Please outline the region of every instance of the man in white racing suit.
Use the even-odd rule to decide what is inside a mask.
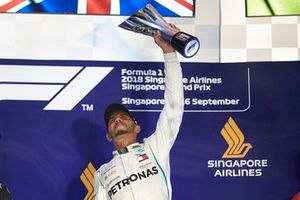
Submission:
[[[164,93],[165,104],[161,112],[157,123],[155,132],[141,143],[137,143],[137,134],[140,132],[141,128],[127,109],[123,105],[115,103],[108,106],[105,111],[104,116],[108,132],[107,139],[114,144],[116,150],[113,153],[113,157],[111,161],[103,165],[95,172],[94,183],[95,200],[171,200],[172,191],[170,180],[170,174],[169,153],[171,148],[174,143],[179,130],[182,119],[184,107],[184,102],[182,76],[182,71],[174,49],[160,38],[160,32],[154,33],[154,39],[156,43],[164,52],[165,68],[165,95]]]

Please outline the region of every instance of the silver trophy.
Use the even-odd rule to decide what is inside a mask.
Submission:
[[[147,35],[153,35],[155,31],[159,30],[161,34],[161,38],[167,42],[177,51],[182,55],[187,58],[193,57],[198,51],[200,46],[199,40],[195,37],[184,32],[178,30],[178,29],[171,26],[167,23],[155,9],[150,3],[143,8],[127,19],[122,23],[118,26],[124,29]]]

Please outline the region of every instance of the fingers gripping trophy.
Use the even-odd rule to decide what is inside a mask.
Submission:
[[[200,45],[199,40],[195,37],[186,33],[181,31],[173,25],[166,22],[161,16],[154,8],[150,3],[143,8],[120,24],[119,27],[132,31],[143,34],[153,36],[156,31],[160,31],[161,35],[161,38],[171,45],[172,47],[182,55],[187,58],[191,58],[198,52]]]

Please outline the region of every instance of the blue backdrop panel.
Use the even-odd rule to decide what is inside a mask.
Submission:
[[[114,102],[122,102],[129,107],[143,128],[138,140],[150,135],[153,131],[163,102],[163,62],[113,62],[10,60],[0,60],[0,70],[6,68],[5,77],[0,75],[0,160],[0,182],[5,183],[16,200],[30,199],[57,200],[70,199],[84,199],[88,192],[80,177],[90,161],[97,168],[103,163],[110,160],[113,147],[105,138],[106,131],[103,120],[103,112],[107,104]],[[185,89],[185,112],[179,135],[171,153],[171,175],[174,200],[188,199],[275,200],[288,200],[296,191],[300,190],[300,129],[299,62],[285,62],[269,63],[258,63],[211,64],[199,63],[182,63]],[[85,70],[92,69],[107,69],[103,79],[99,79],[97,84],[75,101],[76,105],[68,110],[57,107],[45,109],[47,105],[55,102],[72,85],[80,88],[84,83],[76,82],[78,77],[82,77]],[[74,69],[78,71],[59,83],[52,80],[53,77],[38,79],[27,78],[12,79],[19,69],[53,69],[58,66],[68,72]],[[40,100],[31,93],[23,94],[27,85],[50,88],[62,86],[57,92],[51,93],[47,100]],[[18,94],[8,92],[12,86],[20,89]],[[20,100],[11,100],[14,95],[19,95]],[[71,95],[62,101],[72,101]],[[229,124],[233,131],[227,131]]]

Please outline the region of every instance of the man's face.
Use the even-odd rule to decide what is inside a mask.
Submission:
[[[110,117],[108,123],[108,133],[112,140],[122,137],[122,138],[126,137],[130,137],[135,136],[131,134],[135,134],[135,127],[136,125],[130,116],[126,113],[122,111],[116,111],[118,112],[114,112]]]

